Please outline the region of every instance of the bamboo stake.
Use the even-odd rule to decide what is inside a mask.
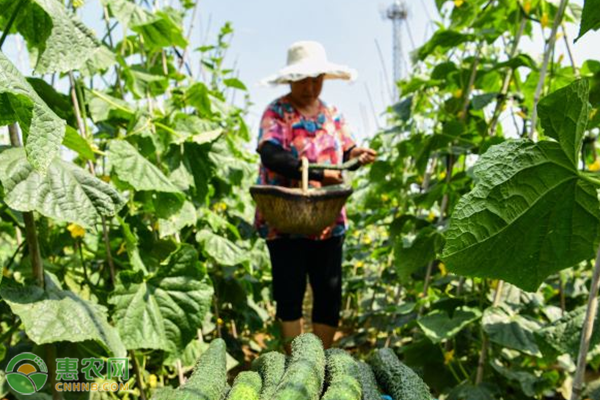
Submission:
[[[536,140],[537,108],[542,92],[551,54],[552,54],[556,43],[556,39],[558,28],[562,21],[565,10],[569,0],[561,0],[556,16],[554,20],[551,32],[544,54],[543,64],[540,71],[540,75],[534,96],[534,101],[531,122],[531,129],[529,135],[529,139]]]
[[[482,332],[483,338],[482,347],[478,363],[475,385],[479,385],[483,381],[483,377],[489,344],[489,337]],[[496,308],[499,304],[503,288],[503,281],[499,280],[495,292],[492,306]]]
[[[38,286],[44,287],[44,271],[36,228],[34,215],[33,212],[22,212],[25,226],[26,239],[31,258],[33,275]],[[15,147],[22,147],[16,122],[8,126],[11,145]]]
[[[595,265],[591,284],[589,294],[585,320],[583,324],[576,372],[573,381],[572,392],[570,400],[576,400],[580,399],[583,387],[583,383],[586,366],[587,355],[594,326],[594,322],[596,317],[598,304],[597,301],[598,292],[600,287],[600,246],[596,255]]]

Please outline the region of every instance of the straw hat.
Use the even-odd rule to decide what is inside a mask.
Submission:
[[[315,41],[300,41],[292,44],[288,50],[287,61],[287,65],[276,74],[264,79],[261,83],[265,85],[272,85],[283,84],[301,80],[308,77],[316,77],[325,73],[325,79],[338,79],[354,81],[358,75],[357,71],[346,66],[332,63],[328,61],[324,47],[319,43]]]

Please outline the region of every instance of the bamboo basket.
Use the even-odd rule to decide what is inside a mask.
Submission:
[[[357,159],[351,160],[340,166],[309,164],[307,158],[302,158],[302,188],[289,188],[271,185],[255,185],[251,187],[250,192],[255,201],[260,212],[268,224],[283,233],[307,235],[316,235],[335,222],[348,198],[353,192],[352,188],[344,185],[339,185],[320,188],[308,188],[308,169],[335,169],[342,170],[351,168],[358,163]]]

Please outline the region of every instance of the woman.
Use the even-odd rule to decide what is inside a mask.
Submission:
[[[345,120],[335,107],[329,106],[319,99],[324,79],[354,80],[356,72],[346,67],[328,62],[323,46],[316,42],[303,41],[295,43],[288,50],[287,66],[276,75],[266,80],[271,84],[290,84],[290,92],[269,105],[262,117],[257,150],[262,158],[258,184],[298,187],[298,181],[301,177],[300,158],[306,156],[311,163],[336,165],[357,157],[362,165],[375,161],[376,154],[373,150],[356,146]],[[330,348],[338,325],[341,301],[342,250],[346,225],[346,210],[342,210],[336,222],[319,234],[311,237],[281,234],[267,224],[257,211],[256,226],[261,236],[266,238],[271,258],[274,296],[277,304],[277,317],[281,320],[283,337],[287,342],[302,333],[302,305],[306,287],[307,275],[312,288],[314,300],[312,318],[313,333],[321,338],[325,348]],[[317,187],[343,183],[343,179],[340,171],[333,170],[309,171],[310,186]]]

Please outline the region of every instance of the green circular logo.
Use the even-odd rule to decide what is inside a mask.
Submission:
[[[19,394],[29,395],[33,394],[42,389],[46,382],[48,377],[48,370],[46,365],[42,358],[33,353],[25,352],[13,357],[7,365],[6,373],[6,379],[10,387]]]

